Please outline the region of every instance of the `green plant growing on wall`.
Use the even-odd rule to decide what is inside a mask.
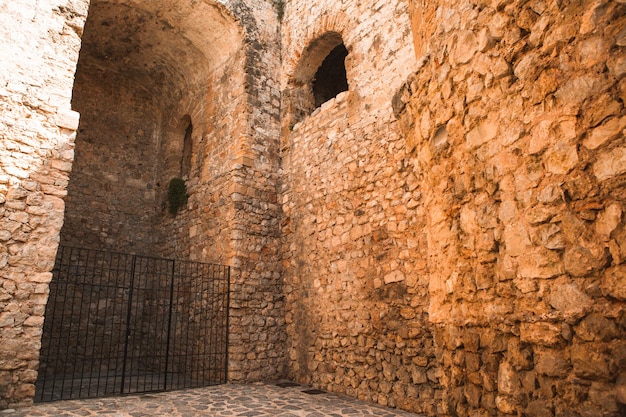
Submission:
[[[179,178],[172,178],[168,185],[168,195],[169,211],[172,215],[176,215],[179,209],[186,205],[189,196],[188,195],[186,185],[183,179]]]

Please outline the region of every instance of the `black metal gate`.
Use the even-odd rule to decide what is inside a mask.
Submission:
[[[60,246],[56,260],[45,317],[35,401],[41,402],[199,387],[225,383],[227,376],[228,321],[230,268],[226,266],[170,260]]]

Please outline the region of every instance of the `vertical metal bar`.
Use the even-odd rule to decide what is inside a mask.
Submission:
[[[74,249],[70,249],[69,260],[67,271],[67,279],[63,294],[63,309],[61,313],[61,319],[59,337],[59,342],[57,346],[57,354],[55,360],[55,371],[59,371],[59,361],[62,357],[62,369],[64,370],[66,366],[69,352],[61,353],[61,335],[64,334],[65,328],[67,326],[69,330],[67,331],[68,337],[71,330],[71,319],[73,307],[73,296],[68,300],[70,288],[75,279],[78,272],[80,256],[80,251],[77,256]],[[59,378],[54,377],[53,388],[53,392],[56,393],[58,379],[61,386],[59,397],[62,399],[66,399],[63,394],[65,383],[65,374],[61,374]],[[76,256],[77,258],[76,264],[72,266],[72,259]],[[76,270],[73,272],[74,266]],[[69,324],[65,323],[69,320]]]
[[[68,334],[72,338],[72,330],[75,318],[74,307],[78,304],[79,312],[78,310],[77,337],[80,333],[81,308],[83,297],[81,293],[79,301],[77,291],[80,279],[81,277],[84,283],[87,267],[83,267],[82,276],[79,274],[80,263],[77,267],[72,297],[70,319]],[[72,351],[73,357],[73,364],[70,379],[69,395],[68,399],[73,399],[74,393],[74,377],[76,373],[76,369],[77,355],[79,347],[77,343]],[[62,385],[62,397],[65,398],[65,384],[66,378],[64,378]],[[79,250],[79,259],[82,259],[82,253],[84,252]],[[89,254],[87,250],[87,257],[86,261],[88,264]]]
[[[190,284],[191,289],[190,294],[191,294],[188,312],[190,325],[191,341],[191,365],[190,372],[191,370],[190,386],[196,386],[196,382],[198,374],[198,353],[199,347],[198,343],[199,323],[196,319],[195,315],[195,311],[198,293],[202,290],[198,288],[197,269],[197,264],[195,263],[189,265]]]
[[[44,319],[44,328],[45,332],[42,333],[42,346],[46,348],[42,352],[40,362],[44,362],[46,366],[43,376],[41,384],[40,391],[37,396],[42,403],[44,400],[45,391],[51,366],[51,362],[52,356],[51,352],[53,347],[54,333],[57,324],[55,318],[56,314],[57,298],[60,291],[60,286],[62,261],[65,249],[62,245],[58,247],[57,259],[53,273],[53,278],[49,284],[50,293],[46,308]],[[58,342],[60,344],[60,336]],[[54,383],[53,385],[53,393],[54,391]],[[46,326],[47,322],[50,325]]]
[[[95,310],[93,313],[95,316],[94,320],[97,322],[100,318],[98,317],[101,297],[101,293],[103,286],[102,282],[105,268],[105,260],[108,256],[110,261],[111,254],[101,253],[100,265],[94,265],[94,280],[92,284],[92,288],[90,298],[89,309],[93,305]],[[100,389],[101,371],[102,366],[97,366],[98,370],[96,374],[95,370],[97,359],[95,356],[98,347],[103,347],[103,343],[98,343],[99,326],[93,325],[93,341],[91,347],[91,354],[89,370],[91,375],[95,378],[95,392],[97,396]],[[92,389],[92,385],[90,382],[87,393],[87,396],[91,396]],[[91,302],[93,293],[96,293],[95,303]],[[96,285],[95,274],[96,269],[98,272],[98,280]],[[85,336],[90,336],[88,331]],[[102,352],[97,355],[100,357]]]
[[[188,384],[189,379],[189,370],[190,366],[189,363],[190,351],[189,353],[191,326],[189,320],[189,310],[191,302],[191,287],[190,287],[187,264],[185,263],[184,273],[183,275],[185,278],[185,283],[187,286],[187,291],[185,291],[183,299],[183,317],[188,318],[184,322],[186,325],[185,338],[184,367],[184,375],[183,384],[182,388],[186,388]]]
[[[217,312],[215,307],[216,303],[216,297],[215,284],[217,280],[215,278],[214,269],[208,266],[205,269],[206,273],[205,280],[207,284],[207,298],[209,303],[206,314],[209,315],[208,320],[210,325],[207,343],[208,347],[207,363],[209,376],[209,383],[213,384],[214,376],[220,370],[216,369],[218,366],[216,359],[217,355],[217,348],[214,342],[218,337],[219,331],[216,327],[218,324],[215,319]]]
[[[87,347],[86,334],[86,330],[84,330],[84,308],[88,307],[87,299],[88,279],[92,271],[91,262],[96,262],[91,260],[93,254],[94,259],[97,255],[87,248],[86,253],[85,265],[81,282],[77,288],[80,288],[80,299],[78,303],[78,310],[76,343],[76,347],[74,365],[74,369],[72,377],[72,398],[76,392],[75,379],[78,378],[78,397],[81,399],[84,379],[90,380],[84,376],[84,367]],[[89,319],[87,309],[87,323]],[[80,359],[80,370],[79,367],[79,357]],[[82,342],[82,350],[80,345]]]
[[[113,271],[115,275],[112,288],[108,288],[113,291],[111,297],[112,319],[111,336],[109,342],[109,353],[108,357],[109,365],[114,361],[114,372],[112,392],[108,392],[108,377],[105,389],[107,394],[116,392],[116,386],[119,373],[120,349],[120,343],[121,341],[120,332],[123,331],[122,322],[118,313],[121,309],[123,303],[123,299],[125,279],[128,272],[128,262],[129,256],[118,254],[116,267]],[[119,321],[115,322],[117,316]],[[107,309],[110,307],[107,303]]]
[[[167,391],[167,382],[169,362],[170,347],[171,333],[171,326],[173,311],[174,282],[176,262],[172,261],[171,277],[170,284],[170,295],[169,304],[168,323],[166,341],[165,361],[164,378],[164,382],[163,389]]]
[[[131,314],[133,295],[135,273],[136,261],[136,256],[133,255],[132,260],[130,284],[127,313],[125,342],[124,353],[122,368],[122,374],[121,387],[120,394],[124,394],[126,371],[127,362],[128,354],[128,347],[130,332],[131,318]]]
[[[202,315],[200,322],[203,324],[202,331],[198,336],[199,340],[201,337],[203,342],[199,345],[202,347],[201,359],[202,368],[201,372],[202,382],[202,386],[206,383],[208,375],[210,378],[210,372],[211,346],[207,342],[206,338],[208,332],[210,341],[213,326],[211,325],[209,316],[211,312],[208,302],[211,298],[210,287],[210,281],[207,275],[207,269],[206,265],[200,265],[200,271],[198,278],[201,284],[202,292],[200,303],[201,308],[200,311]],[[209,327],[207,328],[207,323]]]
[[[130,357],[127,362],[127,369],[130,368],[128,375],[129,379],[128,393],[133,393],[138,391],[141,377],[137,364],[137,343],[142,339],[141,330],[142,318],[139,311],[139,305],[143,292],[143,279],[145,272],[146,265],[145,264],[146,260],[142,257],[138,255],[134,276],[134,283],[133,301],[131,304],[132,334],[129,338],[129,347]]]
[[[61,355],[61,335],[63,332],[63,328],[67,311],[64,307],[63,309],[60,315],[59,332],[58,345],[57,343],[56,350],[57,352],[55,356],[54,371],[55,375],[52,382],[52,386],[51,399],[53,398],[56,392],[57,386],[57,378],[56,376],[59,366],[58,362],[62,356]],[[67,298],[69,284],[71,259],[73,252],[70,248],[70,262],[68,265],[67,276],[67,280],[64,287],[63,292],[63,298],[64,306],[68,305]],[[63,391],[64,381],[65,376],[61,376],[64,378],[61,381],[61,392]],[[59,293],[61,292],[61,288],[59,286]]]
[[[78,392],[78,397],[82,399],[83,383],[85,379],[88,381],[87,390],[87,396],[89,396],[91,389],[92,375],[90,371],[91,367],[87,366],[88,376],[85,371],[86,364],[88,365],[88,354],[89,325],[91,318],[91,307],[94,290],[94,283],[99,255],[97,251],[88,251],[87,262],[89,266],[89,258],[93,253],[93,267],[86,269],[84,280],[83,279],[81,304],[79,310],[79,339],[83,341],[83,345],[79,379],[80,381]],[[88,292],[88,300],[85,304],[85,293]],[[86,309],[86,318],[83,319],[83,309]],[[87,282],[89,278],[92,282]]]
[[[139,313],[139,301],[144,291],[142,287],[143,284],[142,279],[145,273],[147,260],[145,258],[137,256],[138,269],[136,267],[134,275],[135,281],[132,306],[130,308],[135,310],[131,314],[132,320],[133,336],[129,337],[131,354],[129,363],[127,365],[131,368],[130,376],[129,393],[138,392],[139,390],[141,375],[140,370],[136,368],[138,364],[137,357],[137,343],[142,337],[141,333],[137,334],[137,332],[141,332],[142,317]],[[133,378],[135,382],[133,391]],[[145,385],[145,376],[144,378],[144,387]]]
[[[226,267],[226,305],[224,309],[224,314],[226,314],[226,328],[225,330],[226,334],[224,338],[224,378],[223,382],[226,383],[228,380],[228,348],[229,342],[228,337],[230,333],[229,331],[230,325],[230,265]]]
[[[111,327],[111,333],[108,342],[108,353],[105,358],[107,363],[107,374],[105,374],[104,395],[108,394],[109,382],[109,374],[112,369],[111,364],[113,361],[113,345],[115,322],[116,296],[117,296],[118,284],[120,264],[121,259],[126,257],[118,253],[111,261],[110,267],[108,273],[108,277],[107,281],[108,285],[105,294],[105,320],[103,332],[103,345],[106,340],[106,319],[110,308],[112,308]],[[117,375],[117,355],[115,358],[115,363],[114,374]],[[116,376],[114,376],[113,379],[113,390],[115,390],[115,380]],[[112,305],[108,304],[110,300]],[[112,276],[114,276],[113,280],[112,282]]]

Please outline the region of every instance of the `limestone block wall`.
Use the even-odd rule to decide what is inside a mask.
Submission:
[[[49,283],[63,218],[64,198],[73,156],[73,145],[79,115],[71,110],[70,102],[74,72],[80,46],[80,38],[87,11],[87,1],[56,0],[45,2],[7,0],[0,2],[0,54],[2,58],[0,69],[0,409],[32,402],[37,371],[41,331]]]
[[[160,98],[155,96],[143,79],[113,72],[106,72],[80,59],[73,94],[73,106],[82,116],[77,137],[76,155],[69,183],[64,226],[62,236],[62,244],[76,247],[144,254],[152,254],[156,236],[153,229],[158,208],[156,198],[157,185],[155,176],[158,152],[158,118],[161,113]]]
[[[233,203],[230,198],[233,167],[243,131],[247,122],[245,112],[247,98],[244,87],[245,74],[243,70],[245,59],[243,45],[239,45],[239,50],[222,66],[206,76],[205,82],[207,87],[193,94],[186,93],[181,100],[170,104],[167,108],[163,122],[163,131],[168,132],[166,140],[171,141],[178,139],[182,142],[186,126],[179,121],[190,115],[193,128],[191,165],[189,174],[182,175],[179,169],[182,152],[178,149],[173,151],[163,146],[160,152],[157,174],[159,188],[157,196],[158,215],[153,225],[156,237],[155,245],[162,256],[169,258],[187,259],[225,264],[231,264],[233,256],[231,230],[235,217]],[[169,212],[167,197],[168,184],[171,178],[184,176],[189,196],[188,202],[175,216]],[[175,156],[174,172],[165,164],[170,153]],[[167,127],[173,125],[183,127],[176,130]]]
[[[232,2],[225,5],[243,30],[245,40],[235,54],[209,75],[207,92],[200,106],[193,107],[183,100],[182,107],[189,107],[194,123],[193,151],[191,174],[187,183],[190,197],[187,205],[176,217],[164,216],[163,229],[160,233],[160,250],[166,255],[227,264],[231,266],[231,298],[229,346],[229,381],[252,381],[281,378],[284,372],[285,335],[282,288],[280,279],[279,226],[280,207],[277,202],[280,92],[278,85],[280,50],[277,10],[273,2],[260,1]],[[160,160],[167,160],[164,153]]]
[[[441,395],[439,381],[441,374],[428,319],[428,285],[426,226],[427,215],[419,182],[391,108],[391,99],[405,78],[416,66],[409,21],[408,3],[401,1],[369,2],[299,1],[287,3],[283,25],[283,133],[281,147],[283,182],[282,195],[282,242],[287,330],[288,377],[329,391],[344,393],[381,404],[434,415]],[[340,35],[349,53],[345,62],[349,88],[308,115],[299,114],[293,91],[301,86],[293,78],[330,31]]]
[[[230,194],[236,212],[231,233],[233,253],[233,275],[231,279],[230,357],[229,376],[231,380],[248,381],[278,379],[284,377],[285,339],[284,297],[282,291],[280,245],[280,224],[281,208],[278,202],[280,167],[279,162],[280,96],[279,77],[280,69],[279,8],[274,1],[256,0],[246,2],[250,14],[243,14],[243,7],[233,7],[247,31],[244,86],[247,94],[246,112],[247,124],[239,142],[233,167]]]
[[[458,1],[435,4],[417,1],[412,3],[414,20],[433,15],[438,23],[415,35],[423,47],[419,53],[421,66],[395,98],[395,110],[406,136],[406,146],[425,204],[430,299],[428,313],[440,364],[443,393],[441,411],[448,415],[523,415],[534,416],[595,415],[616,416],[624,414],[626,369],[625,274],[625,129],[626,7],[622,2]]]

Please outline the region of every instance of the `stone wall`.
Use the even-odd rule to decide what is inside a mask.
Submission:
[[[76,142],[76,155],[68,188],[67,205],[61,243],[69,246],[145,254],[152,253],[156,237],[154,230],[155,219],[157,215],[156,188],[156,169],[158,150],[158,116],[161,112],[159,98],[154,96],[144,80],[112,72],[103,73],[100,69],[79,62],[72,103],[74,107],[82,116]]]
[[[574,415],[623,415],[626,362],[625,318],[624,215],[626,161],[624,157],[625,97],[625,5],[620,2],[463,1],[442,2],[436,7],[415,0],[413,19],[433,14],[438,20],[421,52],[421,66],[395,98],[394,105],[405,135],[427,212],[426,222],[430,301],[428,312],[442,371],[443,413],[451,415],[484,415],[513,414],[533,416]]]
[[[428,279],[425,231],[426,213],[415,171],[392,113],[391,100],[395,92],[416,66],[408,15],[408,3],[401,1],[343,3],[331,1],[301,1],[287,3],[283,25],[283,132],[281,149],[283,177],[282,202],[282,243],[287,329],[288,377],[328,391],[344,393],[369,401],[432,415],[441,396],[439,385],[440,371],[428,322]],[[349,52],[346,67],[349,89],[324,104],[309,116],[298,111],[304,107],[296,100],[306,96],[306,79],[298,79],[304,66],[316,59],[308,54],[320,54],[329,33],[339,34]]]
[[[193,114],[200,114],[201,130],[194,139],[195,152],[188,184],[190,197],[186,208],[175,218],[165,217],[161,251],[166,255],[228,264],[232,267],[229,363],[229,379],[235,381],[251,381],[280,378],[284,372],[284,318],[280,274],[279,241],[278,237],[280,208],[277,202],[278,172],[278,138],[280,97],[278,88],[279,52],[277,11],[271,1],[234,2],[229,8],[245,32],[246,42],[233,57],[209,75],[209,89],[202,103],[207,108],[195,108]]]
[[[433,415],[618,415],[624,411],[624,213],[624,9],[620,2],[409,2],[417,65],[402,54],[405,37],[384,27],[396,5],[369,4],[368,12],[353,6],[300,2],[287,4],[283,33],[283,222],[282,233],[290,377],[325,389]],[[307,45],[327,31],[340,32],[350,53],[346,62],[350,89],[309,116],[298,114],[290,79],[309,50]],[[394,96],[377,81],[393,86],[394,74],[417,70]],[[373,53],[379,33],[396,53],[392,58],[380,49]],[[353,37],[354,24],[345,16],[355,16],[370,32]],[[402,132],[400,137],[394,120],[385,117],[385,106],[392,104]]]
[[[80,38],[87,11],[87,1],[56,0],[45,2],[33,2],[20,0],[0,1],[0,53],[2,60],[0,71],[0,408],[32,402],[37,371],[41,331],[49,284],[63,218],[65,192],[73,157],[73,144],[79,115],[71,110],[70,105],[74,71],[80,46]]]
[[[230,195],[235,211],[234,225],[231,230],[234,275],[231,281],[230,357],[229,378],[236,381],[252,381],[266,379],[278,379],[284,376],[285,340],[284,297],[282,291],[280,247],[280,220],[281,212],[277,197],[279,185],[279,134],[280,100],[279,77],[280,69],[279,10],[274,1],[257,0],[246,2],[251,14],[239,17],[247,29],[248,40],[245,59],[246,77],[244,85],[247,96],[246,110],[247,122],[245,131],[241,132],[241,138],[233,167]]]
[[[68,191],[62,242],[232,265],[229,379],[241,382],[288,377],[319,388],[430,415],[618,416],[624,413],[626,400],[625,188],[626,6],[623,1],[461,0],[425,1],[241,0],[161,2],[142,0],[91,1],[92,28],[82,34],[88,0],[56,0],[38,3],[0,0],[2,66],[0,77],[0,408],[29,403],[33,397],[43,316]],[[311,84],[317,67],[338,41],[346,45],[348,90],[313,110]],[[167,182],[178,175],[186,180],[190,201],[175,215],[169,214],[166,199]],[[78,114],[70,110],[73,76],[82,37],[83,53],[74,89],[74,107],[83,113],[71,178]],[[185,170],[185,136],[191,122],[189,172]]]
[[[77,142],[77,157],[70,183],[65,226],[62,235],[63,243],[94,248],[170,257],[192,258],[207,261],[226,261],[230,255],[228,231],[215,240],[207,238],[226,228],[232,216],[221,214],[218,224],[196,210],[198,190],[204,190],[203,198],[214,193],[213,185],[228,179],[240,132],[246,127],[245,113],[240,110],[245,104],[242,31],[231,17],[224,17],[222,8],[209,4],[194,9],[185,3],[174,9],[165,5],[133,1],[105,2],[96,0],[91,3],[75,84],[73,104],[83,115]],[[169,212],[167,191],[170,179],[183,177],[192,200],[176,217]],[[183,170],[185,136],[190,125],[190,154]],[[202,246],[194,239],[199,233],[199,225],[203,225],[204,239]],[[214,32],[206,32],[202,26],[204,21],[213,21]]]

